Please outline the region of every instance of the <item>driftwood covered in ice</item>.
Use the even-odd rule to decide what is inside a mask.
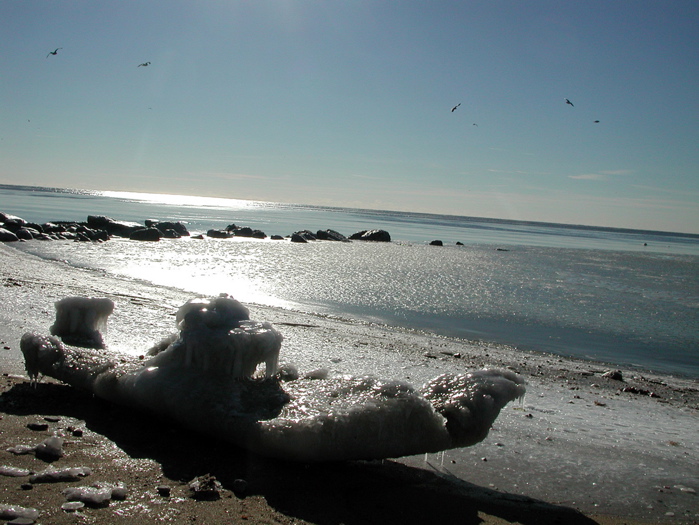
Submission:
[[[30,378],[48,375],[113,402],[169,417],[194,430],[203,432],[266,456],[302,461],[321,461],[397,457],[472,445],[484,439],[501,409],[509,402],[524,395],[524,382],[517,374],[504,370],[484,370],[462,375],[447,374],[437,377],[418,390],[405,382],[370,377],[305,379],[281,382],[276,374],[282,336],[269,324],[249,320],[247,309],[233,299],[222,297],[211,300],[193,300],[183,306],[177,316],[179,334],[168,339],[153,349],[153,356],[145,361],[128,355],[66,345],[55,337],[28,333],[23,336],[21,346]],[[257,366],[264,363],[266,378],[252,378]]]

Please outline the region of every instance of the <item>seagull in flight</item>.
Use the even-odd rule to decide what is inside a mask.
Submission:
[[[137,67],[142,67],[142,66],[146,67],[150,65],[152,63],[149,61],[147,62],[145,62],[138,65]]]
[[[600,121],[599,120],[595,120],[594,123],[600,123]]]
[[[574,106],[574,105],[569,99],[565,98],[565,100],[566,104],[571,105],[573,108]]]
[[[459,103],[451,109],[451,112],[453,112],[462,104],[460,103]]]
[[[58,48],[57,48],[53,51],[49,52],[46,57],[47,58],[51,55],[57,55],[58,50],[63,48],[60,47]]]

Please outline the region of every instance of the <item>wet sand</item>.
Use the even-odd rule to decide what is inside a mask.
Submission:
[[[39,471],[51,466],[88,466],[93,475],[75,482],[30,484],[27,477],[0,477],[0,503],[36,508],[42,513],[36,523],[224,523],[228,522],[340,524],[391,523],[699,523],[699,436],[699,389],[696,381],[622,368],[622,381],[604,377],[609,365],[519,351],[515,349],[251,305],[251,318],[273,322],[285,337],[281,358],[303,371],[326,367],[333,373],[396,375],[417,385],[445,371],[465,371],[482,367],[509,367],[526,377],[529,383],[526,401],[505,407],[487,440],[475,447],[395,460],[308,465],[267,460],[147,414],[135,414],[48,379],[33,388],[25,377],[18,341],[25,331],[47,333],[54,319],[54,301],[72,295],[109,297],[117,304],[105,337],[109,348],[120,351],[144,350],[174,330],[174,313],[192,294],[107,276],[41,260],[0,244],[0,365],[4,374],[0,381],[0,464]],[[65,487],[119,481],[127,485],[129,497],[103,508],[87,508],[71,513],[61,510]],[[13,445],[36,445],[57,431],[65,436],[65,456],[50,464],[32,455],[15,455],[5,450]],[[222,483],[219,500],[199,502],[190,496],[189,481],[209,473]],[[160,495],[158,486],[170,487],[170,496]],[[27,424],[44,424],[33,431]]]

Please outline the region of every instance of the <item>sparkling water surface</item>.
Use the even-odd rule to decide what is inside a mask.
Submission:
[[[699,238],[680,235],[438,216],[205,199],[186,206],[172,197],[172,202],[151,202],[140,194],[101,195],[52,193],[0,188],[1,210],[38,223],[53,220],[84,220],[89,213],[142,222],[147,218],[186,221],[190,231],[197,232],[234,223],[284,235],[303,229],[334,229],[348,235],[362,229],[383,228],[391,233],[394,243],[320,242],[301,244],[273,240],[189,238],[148,243],[115,238],[107,243],[27,242],[17,247],[42,256],[210,296],[225,292],[246,302],[390,324],[470,339],[506,343],[520,347],[699,377]],[[428,242],[441,237],[446,246],[428,246]],[[5,199],[13,191],[14,202]]]

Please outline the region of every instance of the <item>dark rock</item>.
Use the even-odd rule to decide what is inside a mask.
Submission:
[[[171,493],[171,487],[166,485],[161,485],[157,487],[156,488],[156,489],[158,493],[161,497],[169,497]]]
[[[434,240],[430,242],[431,247],[432,246],[443,246],[443,242],[440,240]]]
[[[173,229],[168,229],[164,230],[160,230],[163,238],[173,239],[177,239],[183,237],[180,233]]]
[[[145,222],[147,227],[155,227],[163,233],[168,230],[173,230],[178,233],[180,237],[186,236],[190,236],[190,234],[186,227],[182,222],[164,221],[160,222],[158,221],[149,220]]]
[[[26,227],[21,227],[15,231],[15,234],[19,240],[32,240],[39,235],[39,232],[30,228]]]
[[[40,233],[45,233],[42,226],[36,223],[31,223],[29,222],[25,224],[25,227],[28,228],[38,231]]]
[[[252,237],[252,238],[261,239],[265,239],[267,236],[263,231],[259,230],[253,230]]]
[[[0,242],[15,242],[19,241],[19,239],[16,234],[4,228],[0,228]]]
[[[238,495],[244,495],[246,492],[248,484],[246,480],[244,479],[235,479],[233,482],[232,488],[234,492]]]
[[[314,233],[308,230],[303,230],[294,233],[291,237],[291,242],[299,242],[303,243],[318,240]]]
[[[244,237],[252,237],[253,231],[253,229],[249,227],[241,227],[232,230],[228,230],[233,232],[235,236]]]
[[[10,231],[15,232],[26,225],[28,222],[21,218],[13,216],[7,216],[6,220],[4,220],[4,228]]]
[[[318,230],[316,234],[317,239],[322,240],[336,241],[345,242],[349,242],[349,239],[335,230],[328,229],[326,230]]]
[[[68,231],[68,229],[65,225],[52,223],[45,223],[41,226],[43,232],[48,233],[63,233]]]
[[[273,240],[284,240],[284,237],[279,235],[272,235],[271,238]]]
[[[158,241],[162,238],[162,233],[156,228],[143,228],[139,230],[134,231],[129,235],[129,239],[133,240],[142,241]]]
[[[390,242],[391,240],[390,234],[386,230],[376,229],[374,230],[364,230],[356,233],[350,236],[350,240],[358,240],[380,242]]]
[[[0,212],[0,222],[7,222],[8,220],[17,219],[21,219],[18,217],[13,215]]]
[[[93,229],[99,229],[107,231],[109,235],[114,235],[122,237],[130,237],[131,233],[137,230],[144,229],[143,225],[134,222],[122,221],[118,221],[108,217],[102,216],[87,216],[87,226]]]
[[[206,234],[208,237],[220,239],[227,239],[232,237],[235,235],[231,232],[226,230],[221,230],[209,229]]]
[[[458,246],[463,246],[464,244],[462,242],[458,241],[455,244]]]

